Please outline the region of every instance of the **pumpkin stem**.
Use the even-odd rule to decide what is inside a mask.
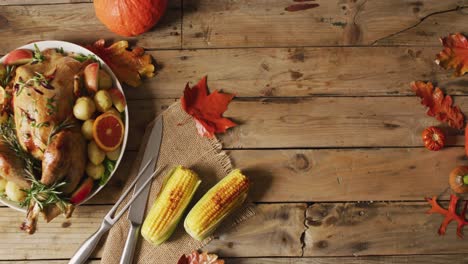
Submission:
[[[462,175],[463,183],[466,185],[468,185],[468,175],[464,175],[463,177]]]

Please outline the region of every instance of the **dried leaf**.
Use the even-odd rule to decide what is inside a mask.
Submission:
[[[118,41],[107,47],[105,45],[105,41],[101,39],[92,44],[85,47],[92,51],[105,61],[116,75],[119,80],[133,87],[137,87],[142,84],[141,78],[149,78],[154,76],[155,67],[152,63],[152,58],[149,54],[145,54],[144,49],[140,47],[136,47],[132,50],[127,49],[129,46],[127,41]]]
[[[448,210],[441,207],[437,202],[435,195],[432,199],[430,198],[426,198],[427,202],[431,205],[431,209],[426,213],[431,214],[437,213],[445,216],[445,217],[438,231],[439,235],[443,235],[446,233],[446,229],[449,223],[453,221],[453,220],[457,221],[457,237],[463,238],[462,228],[466,225],[468,225],[468,223],[465,219],[465,215],[468,205],[468,201],[465,202],[463,209],[459,216],[456,211],[457,203],[459,198],[455,195],[451,195]]]
[[[436,87],[434,91],[433,83],[427,82],[417,81],[411,83],[411,87],[414,92],[421,98],[421,104],[428,107],[427,115],[434,117],[439,121],[448,123],[452,128],[462,129],[464,124],[464,115],[458,106],[452,106],[453,100],[450,95],[444,96],[444,95],[440,88]]]
[[[209,138],[213,137],[215,133],[223,133],[229,128],[237,125],[229,119],[223,117],[222,115],[227,109],[229,103],[235,95],[223,93],[219,93],[216,89],[213,93],[208,94],[207,83],[207,77],[205,76],[199,83],[191,88],[187,82],[184,94],[181,99],[182,108],[195,119],[197,129],[199,134]]]
[[[441,39],[440,40],[445,48],[438,54],[435,62],[445,69],[455,69],[454,76],[461,76],[468,72],[468,41],[465,36],[459,33],[455,33]]]
[[[224,260],[222,260],[218,259],[218,256],[214,254],[210,254],[206,252],[204,252],[200,254],[196,251],[194,251],[189,255],[182,255],[177,264],[225,264]]]

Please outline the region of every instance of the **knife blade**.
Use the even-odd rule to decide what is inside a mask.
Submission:
[[[130,228],[120,263],[123,264],[128,264],[132,263],[136,243],[138,239],[140,227],[143,221],[145,210],[150,189],[150,185],[147,185],[142,191],[139,196],[134,201],[129,209],[128,215],[127,217],[130,222]],[[161,115],[155,123],[152,129],[146,145],[140,167],[145,165],[153,157],[155,157],[150,164],[150,168],[154,168],[157,162],[161,145],[163,133],[163,119]],[[148,170],[137,182],[134,189],[134,192],[140,188],[143,185],[147,178],[151,176],[151,170]]]

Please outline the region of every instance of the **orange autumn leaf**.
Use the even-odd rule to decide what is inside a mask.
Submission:
[[[447,37],[440,39],[444,47],[444,49],[438,54],[435,62],[445,69],[455,69],[454,76],[461,76],[468,72],[468,41],[464,35],[458,33],[456,34],[452,34]]]
[[[235,95],[229,94],[221,93],[216,90],[212,93],[208,95],[207,80],[206,76],[191,88],[187,82],[181,101],[182,108],[195,119],[197,129],[199,134],[209,138],[213,137],[215,133],[224,133],[229,128],[238,125],[229,119],[223,117],[222,115],[227,109],[228,105]]]
[[[141,78],[149,78],[154,76],[155,67],[152,63],[152,58],[149,54],[145,54],[144,48],[136,47],[132,50],[128,49],[129,45],[127,41],[124,40],[116,42],[106,48],[105,44],[105,40],[101,39],[91,45],[87,45],[86,48],[93,52],[108,64],[119,80],[130,86],[135,87],[141,86]]]
[[[465,201],[463,208],[460,214],[457,213],[457,203],[459,199],[457,196],[452,194],[450,197],[450,202],[447,210],[443,208],[437,203],[437,197],[430,198],[426,198],[426,201],[431,205],[431,209],[426,214],[440,214],[444,216],[444,219],[438,231],[438,235],[445,235],[448,224],[453,221],[457,221],[457,235],[459,238],[463,238],[462,228],[466,225],[468,225],[468,221],[465,220],[465,216],[468,205],[468,201]]]
[[[411,87],[414,92],[421,98],[421,104],[428,107],[427,111],[427,115],[434,117],[438,120],[442,122],[446,122],[451,127],[459,129],[462,129],[464,124],[464,115],[458,106],[452,106],[453,100],[450,95],[445,96],[439,87],[434,88],[431,82],[416,81],[411,83]]]
[[[214,254],[210,254],[206,252],[201,253],[201,254],[194,250],[191,254],[187,255],[182,255],[177,264],[225,264],[224,260],[222,260],[218,259],[218,256]]]

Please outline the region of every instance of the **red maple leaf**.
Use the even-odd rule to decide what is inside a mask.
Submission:
[[[468,223],[465,219],[465,215],[468,205],[468,201],[465,202],[463,209],[459,216],[456,211],[457,207],[458,197],[454,195],[451,195],[448,210],[441,207],[437,202],[435,195],[432,199],[430,198],[426,198],[426,201],[431,205],[431,209],[426,214],[432,214],[437,213],[445,216],[445,217],[438,231],[439,235],[443,235],[446,233],[446,229],[449,223],[453,221],[453,220],[457,221],[457,237],[463,238],[462,228],[466,225],[468,225]]]
[[[207,77],[205,76],[196,85],[191,88],[187,82],[181,101],[182,108],[195,119],[197,130],[200,135],[210,138],[214,136],[214,133],[224,133],[229,128],[238,125],[229,119],[223,117],[222,115],[227,109],[229,103],[235,95],[223,93],[219,93],[216,89],[213,93],[208,94],[207,83]]]
[[[421,104],[428,107],[427,115],[434,117],[439,121],[448,123],[448,125],[454,128],[462,129],[464,124],[464,115],[458,106],[452,106],[453,100],[450,95],[444,96],[444,95],[440,88],[436,87],[435,90],[431,82],[427,82],[417,81],[411,83],[411,87],[414,92],[421,98]]]
[[[455,33],[441,39],[440,40],[445,48],[437,55],[435,62],[445,69],[455,69],[454,76],[461,76],[468,72],[468,41],[465,36],[459,33]]]

